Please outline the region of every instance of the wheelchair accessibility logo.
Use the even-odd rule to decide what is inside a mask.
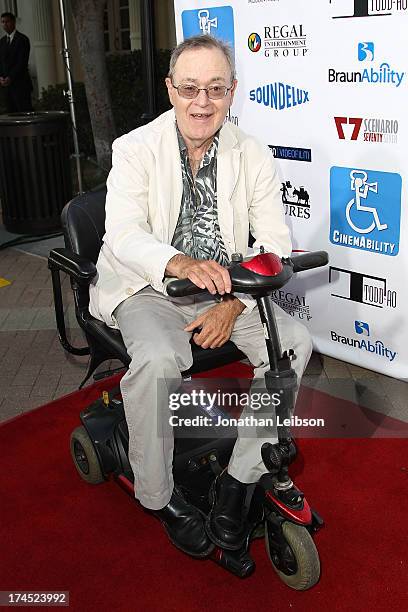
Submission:
[[[330,241],[337,245],[369,251],[385,255],[394,256],[398,254],[399,248],[402,180],[400,174],[394,173],[338,167],[334,166],[331,170],[330,177]]]
[[[229,44],[234,48],[234,27],[233,10],[231,6],[222,6],[220,7],[212,7],[190,10],[184,10],[182,13],[182,23],[184,39],[194,36],[208,34],[220,39]]]

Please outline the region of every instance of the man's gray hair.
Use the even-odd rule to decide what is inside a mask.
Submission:
[[[236,77],[234,55],[231,47],[226,43],[210,35],[206,34],[204,35],[200,35],[188,38],[178,45],[171,53],[168,77],[173,78],[177,60],[184,51],[203,48],[220,50],[224,55],[230,67],[231,73],[231,84]]]

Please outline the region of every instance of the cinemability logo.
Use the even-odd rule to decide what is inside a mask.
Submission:
[[[260,51],[263,43],[263,56],[270,58],[297,57],[303,57],[308,53],[307,39],[303,24],[286,24],[282,25],[264,26],[263,31],[263,42],[260,34],[256,32],[252,32],[248,37],[248,48],[251,52],[256,53]]]
[[[348,269],[331,266],[329,268],[329,282],[331,285],[331,296],[334,297],[377,308],[397,308],[397,292],[389,288],[388,283],[386,278],[371,275]]]
[[[309,92],[303,89],[287,84],[279,82],[266,84],[250,90],[249,95],[250,101],[258,103],[275,110],[282,110],[291,108],[302,105],[309,102]]]
[[[398,254],[399,248],[402,180],[400,175],[396,173],[333,166],[330,172],[330,240],[335,245],[364,250],[384,255],[394,256]]]
[[[222,40],[230,45],[234,49],[234,23],[233,8],[230,6],[207,7],[199,9],[187,10],[182,11],[182,21],[183,35],[184,39],[194,36],[207,34]]]
[[[361,18],[379,16],[379,17],[390,16],[394,14],[399,14],[408,9],[408,0],[352,0],[347,7],[344,0],[328,0],[333,12],[332,17],[334,19],[353,18]],[[345,8],[347,12],[345,13]]]
[[[393,351],[390,347],[387,347],[381,339],[373,339],[370,330],[370,326],[367,322],[355,320],[354,325],[354,333],[361,338],[355,338],[342,335],[334,331],[330,331],[331,341],[350,346],[352,348],[369,352],[376,356],[386,358],[391,362],[394,360],[397,355],[397,351]]]
[[[359,139],[365,142],[388,144],[396,144],[398,141],[398,135],[399,125],[398,120],[394,119],[372,118],[335,116],[334,120],[339,140],[348,140],[355,141]]]
[[[361,70],[351,71],[339,71],[333,68],[329,68],[328,73],[328,79],[329,83],[365,83],[373,85],[389,85],[399,87],[405,77],[405,72],[394,69],[388,62],[384,61],[379,64],[375,63],[375,46],[373,42],[359,42],[357,48],[357,58],[359,62],[363,62],[374,63],[375,66],[365,67]]]

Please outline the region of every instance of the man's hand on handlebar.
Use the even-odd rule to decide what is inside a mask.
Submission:
[[[212,307],[201,315],[187,326],[183,329],[188,332],[193,332],[194,329],[201,328],[201,332],[193,334],[193,341],[198,345],[205,349],[209,348],[213,349],[221,346],[229,340],[236,320],[240,313],[244,310],[245,306],[240,300],[231,296],[229,296],[220,303]]]
[[[228,270],[213,260],[197,260],[183,254],[178,254],[169,260],[165,272],[165,276],[173,276],[179,279],[189,279],[196,285],[202,289],[207,289],[212,296],[217,293],[221,295],[231,292],[231,282]]]

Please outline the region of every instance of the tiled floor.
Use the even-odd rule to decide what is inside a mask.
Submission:
[[[50,275],[47,266],[47,255],[51,247],[58,245],[63,239],[57,238],[50,241],[0,250],[0,421],[6,420],[75,390],[85,375],[88,357],[76,357],[66,354],[59,343],[56,331]],[[303,384],[351,401],[408,422],[408,384],[331,358],[314,353],[303,379]],[[69,282],[64,278],[63,288],[69,332],[73,343],[79,346],[84,344],[74,316]],[[0,245],[11,237],[0,226]],[[3,278],[11,284],[2,284]]]

